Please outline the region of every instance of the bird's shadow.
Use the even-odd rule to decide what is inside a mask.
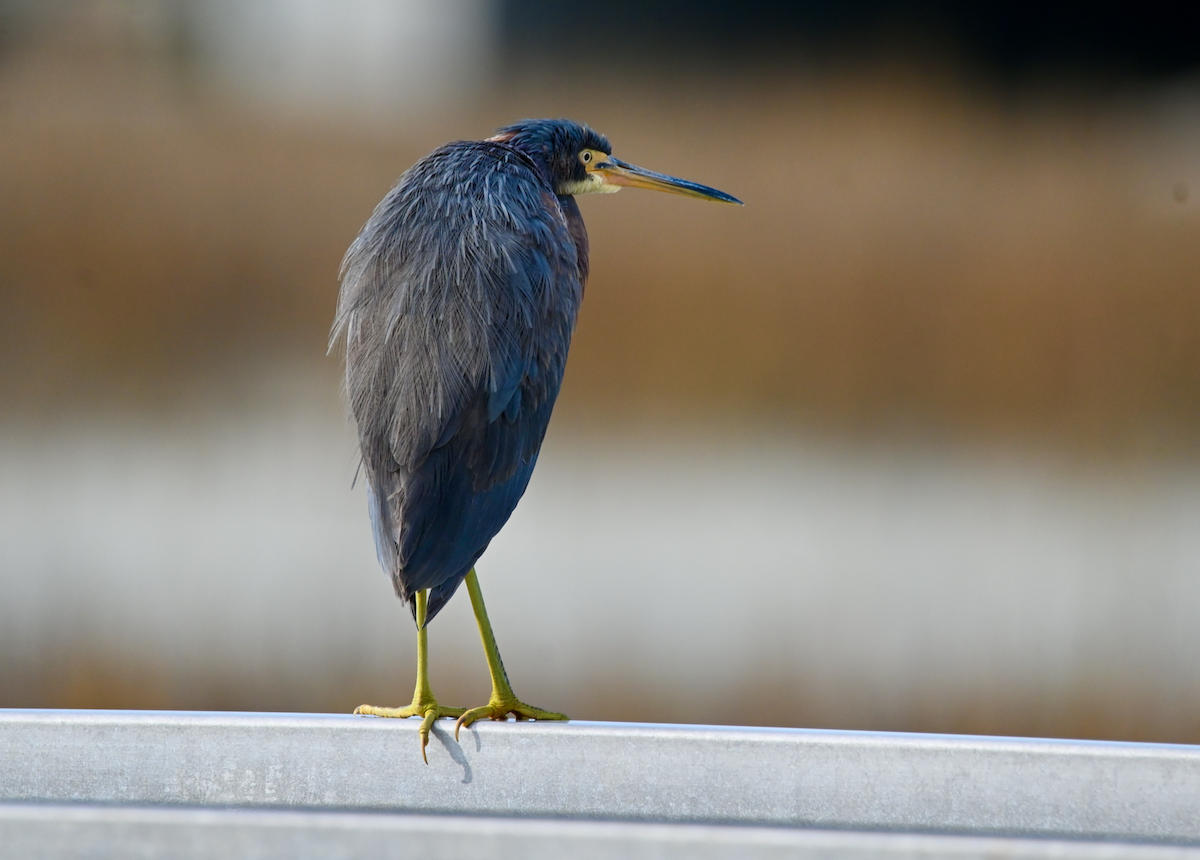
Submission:
[[[453,761],[463,767],[463,774],[462,785],[470,784],[473,780],[473,770],[460,744],[454,738],[452,732],[441,729],[435,721],[431,733],[443,746]],[[468,730],[475,739],[476,753],[481,750],[478,733]]]

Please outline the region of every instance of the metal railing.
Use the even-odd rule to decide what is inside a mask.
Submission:
[[[231,827],[271,835],[304,831],[366,840],[374,832],[384,845],[400,831],[434,842],[442,830],[459,840],[532,839],[543,846],[587,833],[584,844],[665,844],[680,849],[678,856],[710,856],[682,847],[691,839],[714,850],[725,844],[742,846],[728,856],[784,856],[794,848],[843,857],[892,852],[955,856],[997,852],[1029,856],[1090,856],[1107,842],[1119,844],[1122,852],[1200,856],[1200,747],[958,736],[576,722],[476,724],[455,741],[450,720],[436,725],[426,765],[420,756],[416,722],[334,715],[0,710],[0,857],[20,834],[108,832],[121,820],[126,833],[197,827],[212,836]],[[657,856],[677,856],[659,845]]]

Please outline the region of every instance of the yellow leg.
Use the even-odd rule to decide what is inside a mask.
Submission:
[[[484,648],[492,684],[492,693],[487,705],[468,710],[458,718],[455,734],[457,740],[459,730],[484,716],[494,720],[505,720],[511,712],[517,719],[568,720],[564,714],[546,711],[526,704],[516,698],[503,665],[483,600],[475,570],[471,569],[465,579]]]
[[[426,619],[428,591],[423,589],[415,596],[418,631],[418,662],[416,683],[412,705],[399,708],[392,708],[362,705],[355,709],[355,714],[372,715],[381,717],[402,718],[420,716],[424,718],[419,730],[422,755],[428,765],[426,750],[430,731],[434,721],[440,717],[458,717],[464,714],[465,709],[443,707],[438,703],[431,690],[428,678],[428,651]]]

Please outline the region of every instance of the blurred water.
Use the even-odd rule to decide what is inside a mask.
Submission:
[[[1194,466],[1099,472],[1024,455],[908,447],[862,448],[761,433],[593,430],[567,425],[553,427],[527,497],[479,565],[483,587],[517,693],[578,716],[906,727],[1064,730],[1079,723],[1078,707],[1112,710],[1097,731],[1186,736],[1200,700],[1200,529],[1200,470]],[[373,558],[361,486],[352,491],[353,441],[333,386],[280,378],[241,402],[182,408],[170,414],[65,419],[51,428],[0,424],[0,675],[5,706],[40,704],[36,674],[103,665],[157,672],[159,704],[206,706],[247,707],[353,707],[352,697],[407,701],[413,662],[412,625]],[[486,696],[486,676],[466,597],[460,595],[431,627],[435,689],[448,699]]]

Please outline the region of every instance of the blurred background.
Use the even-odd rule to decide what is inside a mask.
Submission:
[[[414,679],[415,630],[374,556],[336,356],[325,356],[342,252],[400,172],[433,147],[528,116],[571,116],[606,132],[623,160],[718,187],[747,201],[744,210],[640,191],[583,201],[594,266],[558,410],[526,499],[478,566],[499,642],[519,695],[577,718],[1070,736],[1200,743],[1200,22],[1167,4],[613,1],[590,5],[528,0],[0,0],[0,706],[349,711],[360,703],[407,704]],[[446,704],[481,704],[489,685],[468,602],[460,595],[431,626],[433,688]]]

